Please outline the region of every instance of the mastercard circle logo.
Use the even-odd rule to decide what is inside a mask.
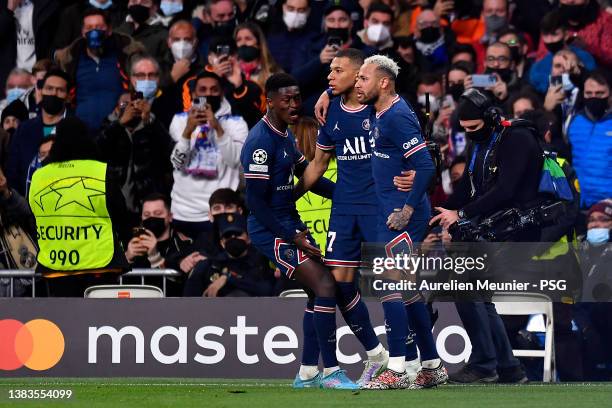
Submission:
[[[32,370],[41,371],[51,368],[57,364],[63,355],[65,346],[64,336],[58,326],[49,320],[41,319],[31,320],[25,323],[12,319],[0,320],[0,370],[15,370],[24,366]]]

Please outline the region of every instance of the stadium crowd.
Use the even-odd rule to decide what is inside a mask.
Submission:
[[[485,91],[507,118],[527,118],[537,126],[543,146],[565,160],[564,170],[578,193],[574,215],[542,240],[575,242],[583,270],[594,271],[610,263],[609,241],[612,222],[612,114],[610,93],[612,61],[612,7],[608,0],[335,0],[204,0],[63,0],[0,0],[0,269],[32,269],[35,264],[37,229],[27,201],[32,174],[44,165],[59,134],[78,128],[59,123],[74,116],[85,124],[79,136],[92,141],[97,159],[107,164],[109,181],[118,187],[113,224],[131,268],[167,268],[182,272],[168,284],[168,296],[273,296],[297,285],[280,274],[251,244],[247,233],[240,152],[249,131],[265,114],[264,82],[275,72],[288,72],[299,82],[303,104],[301,119],[293,129],[299,147],[309,161],[314,157],[317,128],[315,102],[326,89],[331,60],[341,48],[357,48],[366,55],[383,54],[393,58],[401,68],[397,81],[397,92],[414,106],[427,138],[438,143],[443,155],[443,170],[430,194],[432,206],[443,206],[466,167],[466,138],[455,109],[462,93],[473,86]],[[572,363],[560,364],[560,375],[569,380],[593,378],[612,372],[610,350],[604,347],[612,331],[608,308],[598,304],[583,304],[569,310],[567,319],[559,319],[558,342]],[[39,285],[37,296],[70,296],[56,284],[49,288]],[[17,280],[15,295],[27,296],[31,291],[28,280]],[[424,241],[430,243],[449,239],[434,228]],[[8,281],[0,278],[0,295],[7,293]],[[205,97],[201,110],[191,108]],[[581,350],[596,350],[583,359]]]

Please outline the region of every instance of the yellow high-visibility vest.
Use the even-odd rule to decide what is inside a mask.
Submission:
[[[114,240],[111,220],[108,212],[106,198],[106,163],[90,160],[76,160],[49,164],[37,170],[33,175],[28,197],[31,208],[36,220],[39,249],[37,260],[42,266],[58,271],[79,271],[102,268],[111,262],[114,252]]]
[[[332,200],[320,196],[309,191],[296,202],[296,207],[301,219],[307,227],[324,255],[326,247],[326,243],[329,226],[329,222],[332,205]],[[336,183],[337,175],[337,165],[336,160],[334,157],[330,162],[327,170],[323,176]]]

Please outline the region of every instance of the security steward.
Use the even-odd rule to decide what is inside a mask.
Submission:
[[[467,166],[461,179],[443,208],[435,207],[440,212],[429,223],[439,222],[444,230],[460,219],[484,218],[502,210],[513,208],[528,209],[540,203],[538,191],[543,164],[542,150],[532,125],[526,121],[506,121],[484,93],[476,89],[469,89],[461,96],[458,107],[459,124],[464,128],[471,145],[467,152]],[[514,356],[504,325],[492,302],[490,293],[484,293],[474,301],[456,303],[457,309],[472,344],[472,353],[467,365],[463,369],[451,376],[450,381],[455,383],[500,382],[514,383],[527,381],[523,368]],[[520,242],[537,242],[540,238],[540,228],[531,228],[516,232],[511,241]]]
[[[219,232],[220,242],[223,251],[214,257],[199,262],[189,276],[185,284],[183,296],[190,296],[221,297],[226,296],[242,297],[251,296],[272,296],[275,282],[274,271],[271,267],[269,261],[252,246],[247,231],[245,217],[238,213],[223,213],[215,216],[214,223]]]
[[[130,269],[118,238],[119,232],[115,226],[127,226],[127,211],[121,191],[108,180],[107,165],[97,160],[97,151],[95,143],[88,133],[86,125],[77,118],[72,117],[61,120],[56,129],[56,140],[43,167],[34,173],[29,192],[29,203],[36,220],[37,238],[39,248],[36,272],[41,273],[46,280],[50,297],[82,297],[86,288],[95,285],[117,283],[118,275]]]

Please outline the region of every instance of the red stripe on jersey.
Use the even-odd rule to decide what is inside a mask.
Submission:
[[[341,99],[340,103],[341,109],[349,113],[354,113],[362,111],[368,107],[368,105],[362,105],[358,108],[350,108],[345,105],[343,99]]]
[[[425,142],[415,146],[409,150],[404,153],[404,157],[407,158],[418,151],[424,149],[422,148],[426,148],[427,146]]]
[[[400,100],[400,99],[399,95],[396,95],[396,96],[392,101],[390,105],[385,109],[377,113],[376,114],[376,118],[378,119],[396,103]]]
[[[269,120],[267,116],[264,116],[262,119],[268,126],[273,131],[279,135],[285,137],[289,136],[288,135],[288,131],[286,130],[284,133],[279,130],[275,128]]]
[[[335,146],[332,145],[332,146],[323,145],[317,142],[316,145],[319,149],[324,150],[331,150],[335,149]]]
[[[361,266],[361,261],[348,261],[329,259],[325,258],[324,260],[324,264],[330,266],[336,266],[353,267],[357,267]]]
[[[270,176],[265,174],[249,173],[244,173],[245,178],[252,179],[262,179],[269,180],[270,178]]]

